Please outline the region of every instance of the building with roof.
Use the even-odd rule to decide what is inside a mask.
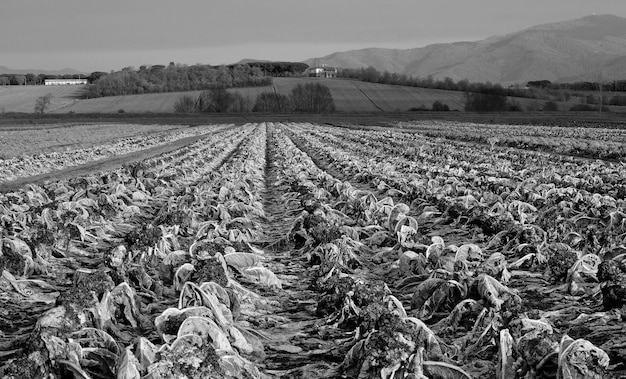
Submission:
[[[81,85],[86,84],[88,83],[88,79],[45,79],[44,82],[45,85]]]
[[[337,72],[338,72],[337,68],[323,65],[319,67],[312,67],[307,69],[308,75],[309,77],[330,78],[334,78],[337,76]]]

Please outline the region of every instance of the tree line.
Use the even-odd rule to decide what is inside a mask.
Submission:
[[[162,65],[142,66],[137,70],[129,66],[118,71],[105,72],[95,71],[88,75],[76,74],[61,75],[39,74],[0,74],[0,85],[43,85],[46,79],[87,79],[89,84],[94,85],[85,92],[85,97],[97,97],[130,94],[181,91],[206,89],[218,86],[229,88],[234,87],[265,85],[271,84],[271,77],[301,76],[308,67],[306,63],[292,62],[252,62],[245,64],[237,64],[224,66],[198,65],[191,66],[171,63],[167,66]]]
[[[494,84],[490,82],[470,82],[466,79],[455,81],[448,77],[442,79],[435,79],[431,76],[423,78],[388,72],[381,72],[370,66],[366,68],[352,69],[339,69],[336,77],[355,79],[368,82],[426,88],[479,93],[503,96],[526,97],[533,97],[525,88],[517,86],[506,88],[499,84]]]
[[[466,79],[455,81],[448,77],[441,79],[435,79],[430,76],[423,78],[415,77],[397,73],[381,72],[372,67],[354,69],[340,69],[337,76],[369,82],[435,89],[449,90],[492,95],[528,98],[550,101],[569,101],[573,96],[585,100],[586,94],[576,92],[595,91],[615,92],[626,91],[626,80],[617,80],[607,83],[603,83],[601,87],[599,83],[587,82],[561,83],[553,83],[547,80],[530,81],[525,85],[517,85],[506,88],[499,84],[494,84],[490,82],[471,82]],[[614,95],[615,99],[609,100],[618,103],[622,100]]]
[[[196,65],[191,66],[176,64],[172,62],[168,66],[156,65],[150,67],[141,66],[137,71],[130,66],[119,71],[107,74],[99,73],[91,73],[99,76],[86,88],[85,97],[87,98],[136,94],[203,90],[220,87],[224,88],[272,85],[272,78],[264,74],[260,68],[247,65],[222,66]]]
[[[257,67],[262,70],[264,74],[269,76],[276,77],[281,77],[302,76],[303,74],[309,67],[307,64],[298,62],[250,62],[246,64],[252,67]]]
[[[199,112],[214,113],[232,113],[251,112],[274,113],[327,113],[334,112],[335,107],[331,92],[327,86],[317,83],[299,84],[293,88],[289,95],[282,94],[275,91],[266,91],[258,94],[255,100],[244,96],[237,92],[230,92],[222,87],[218,87],[203,91],[196,97],[189,95],[184,95],[174,104],[174,111],[178,113],[195,113]]]
[[[84,75],[76,74],[58,75],[42,74],[37,75],[32,73],[28,73],[26,74],[0,74],[0,85],[4,86],[7,85],[43,85],[46,79],[83,79],[88,78]]]
[[[585,92],[595,91],[612,92],[626,92],[626,80],[615,80],[601,83],[597,82],[581,81],[566,83],[554,83],[548,80],[539,80],[535,81],[531,81],[527,82],[527,87],[556,90],[578,91]]]

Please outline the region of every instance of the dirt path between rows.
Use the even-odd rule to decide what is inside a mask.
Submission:
[[[231,126],[216,131],[195,136],[187,137],[162,145],[157,146],[143,150],[90,162],[80,165],[52,171],[42,174],[21,178],[11,181],[0,183],[0,193],[7,192],[16,191],[28,184],[39,184],[47,181],[56,180],[62,180],[87,175],[96,172],[112,170],[126,164],[140,161],[173,151],[194,143],[216,132],[226,131],[236,126]]]
[[[332,162],[330,158],[326,157],[314,152],[306,145],[302,139],[290,132],[289,136],[292,141],[298,148],[309,156],[315,165],[335,178],[342,181],[348,181],[353,187],[357,189],[374,193],[377,197],[380,195],[380,191],[368,184],[353,181],[351,177],[345,173],[336,169],[336,168],[332,166]]]
[[[264,263],[281,281],[283,289],[262,293],[276,308],[266,320],[255,320],[260,328],[270,338],[264,342],[266,358],[259,365],[262,371],[271,377],[308,378],[322,377],[324,370],[329,368],[330,361],[336,361],[338,356],[331,353],[336,346],[335,339],[321,337],[317,325],[324,320],[316,315],[317,300],[318,296],[310,287],[312,276],[306,258],[295,254],[296,250],[293,243],[285,241],[285,237],[288,233],[295,218],[301,214],[300,201],[286,201],[283,195],[291,190],[284,184],[279,184],[279,178],[284,175],[277,163],[276,147],[273,141],[272,127],[268,128],[265,179],[266,188],[263,194],[263,203],[267,218],[263,225],[264,243],[263,247],[270,261]]]

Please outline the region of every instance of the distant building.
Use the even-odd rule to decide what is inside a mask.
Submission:
[[[44,82],[45,85],[80,85],[87,84],[89,80],[85,79],[45,79]]]
[[[320,67],[312,67],[307,70],[308,72],[308,76],[310,77],[331,78],[335,78],[337,75],[337,68],[332,67],[323,65]]]

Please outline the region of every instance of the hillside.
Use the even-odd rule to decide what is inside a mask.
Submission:
[[[77,99],[80,95],[84,87],[76,85],[70,86],[48,86],[38,85],[36,86],[0,86],[0,113],[9,112],[17,112],[30,113],[34,112],[35,103],[37,98],[48,94],[52,95],[51,103],[48,109],[50,110],[61,109],[70,105],[78,101]]]
[[[231,89],[254,101],[258,94],[265,91],[274,91],[288,95],[297,84],[308,82],[319,82],[329,87],[335,101],[336,111],[341,112],[383,112],[406,111],[413,107],[423,106],[430,107],[434,101],[438,100],[448,105],[452,110],[462,110],[464,103],[464,94],[460,92],[407,87],[362,82],[351,80],[303,78],[275,78],[273,87],[256,87]],[[158,112],[172,112],[176,101],[185,94],[196,96],[200,91],[193,92],[164,93],[108,97],[92,99],[76,100],[65,107],[53,110],[52,113],[67,113],[71,111],[77,113],[113,113],[121,110],[132,113]],[[22,98],[22,102],[31,105],[20,107],[12,107],[4,103],[0,91],[0,109],[4,106],[6,111],[32,112],[36,96],[31,99]]]
[[[429,109],[436,100],[449,106],[451,110],[463,110],[466,95],[462,92],[390,85],[342,79],[291,78],[275,78],[273,86],[230,89],[254,101],[261,92],[272,91],[288,95],[296,85],[308,82],[320,83],[328,86],[334,99],[337,113],[365,113],[402,112],[422,106]],[[14,112],[33,113],[37,97],[52,94],[51,104],[47,112],[59,114],[72,112],[77,113],[172,113],[177,100],[185,95],[197,96],[201,91],[162,93],[105,97],[90,99],[79,99],[83,86],[0,86],[0,112]],[[515,101],[524,109],[528,109],[533,103],[535,109],[541,109],[543,101],[516,97]],[[567,110],[578,101],[574,98],[568,103],[561,103],[558,109]],[[614,111],[623,113],[623,107],[610,107]]]
[[[585,80],[596,81],[600,78],[607,80],[626,78],[626,19],[610,15],[593,15],[574,20],[540,25],[502,36],[494,36],[481,41],[438,44],[412,49],[386,49],[374,48],[335,53],[324,57],[310,59],[304,62],[310,65],[315,61],[339,67],[356,68],[372,66],[381,71],[386,71],[421,77],[432,76],[436,78],[450,77],[456,81],[463,79],[479,82],[489,81],[502,84],[525,83],[531,80],[570,81]]]

